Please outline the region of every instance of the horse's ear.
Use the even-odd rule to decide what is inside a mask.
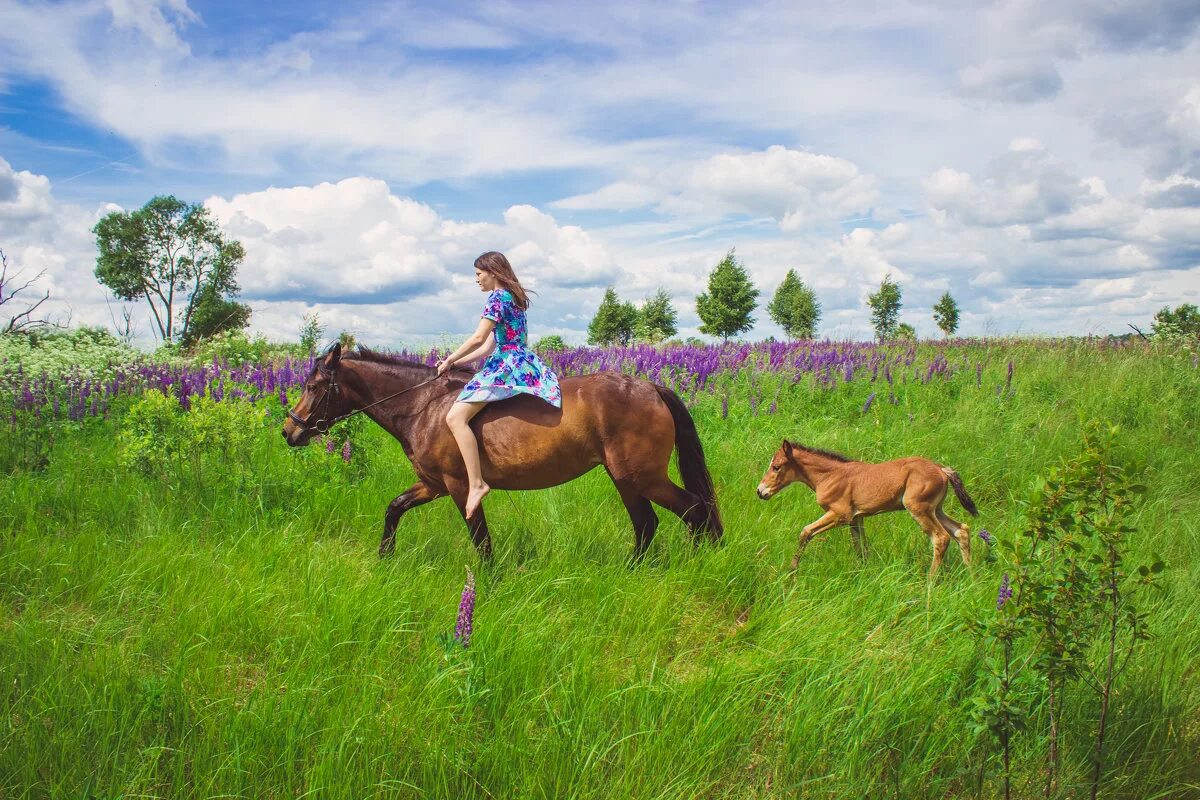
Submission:
[[[324,361],[324,365],[328,369],[336,368],[340,362],[342,350],[341,343],[336,341],[328,350]]]
[[[794,445],[788,440],[784,438],[781,448],[785,454],[789,457],[791,456],[794,449]]]

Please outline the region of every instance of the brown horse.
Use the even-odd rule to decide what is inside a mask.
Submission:
[[[867,548],[863,524],[864,517],[906,508],[929,537],[934,553],[929,575],[932,579],[940,565],[952,535],[957,540],[964,563],[970,564],[970,527],[951,519],[942,509],[948,486],[952,487],[961,504],[974,517],[978,513],[957,472],[922,457],[909,457],[877,464],[854,461],[843,455],[790,442],[785,439],[773,458],[757,489],[758,496],[765,501],[793,482],[800,481],[814,490],[818,504],[827,512],[802,530],[791,567],[796,570],[801,553],[809,540],[818,534],[841,525],[849,525],[856,548],[864,558]]]
[[[483,478],[495,489],[517,490],[546,488],[572,480],[602,464],[613,481],[632,520],[635,534],[635,558],[644,554],[659,524],[651,501],[682,517],[694,539],[704,530],[716,541],[724,531],[699,437],[687,408],[674,391],[625,374],[603,372],[561,380],[562,409],[556,408],[536,397],[520,396],[493,403],[471,421],[479,441]],[[491,539],[482,508],[470,518],[465,517],[468,482],[463,460],[444,418],[449,407],[472,373],[454,369],[439,379],[432,367],[362,348],[346,354],[337,343],[318,360],[306,380],[301,397],[284,422],[283,435],[290,446],[304,446],[339,419],[361,411],[399,440],[419,480],[391,502],[387,510],[379,555],[393,552],[397,525],[404,512],[442,496],[450,496],[463,515],[474,544],[484,559],[491,556]],[[672,449],[678,449],[679,469],[685,488],[680,488],[667,475]]]

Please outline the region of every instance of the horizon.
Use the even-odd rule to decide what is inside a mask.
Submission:
[[[1157,309],[1200,300],[1200,5],[1184,2],[994,3],[977,12],[929,3],[808,6],[689,4],[640,15],[636,6],[478,4],[449,13],[432,4],[275,5],[254,10],[183,0],[0,4],[0,248],[28,277],[44,268],[56,315],[70,310],[73,323],[111,328],[122,304],[134,307],[145,346],[152,337],[143,303],[108,302],[94,275],[96,252],[91,227],[108,210],[137,208],[159,193],[203,203],[248,253],[238,275],[254,331],[276,341],[296,338],[304,313],[318,312],[332,334],[344,330],[385,347],[425,345],[472,331],[483,302],[472,281],[471,261],[486,249],[505,251],[525,285],[538,292],[530,317],[531,340],[555,334],[578,346],[608,284],[636,304],[662,286],[673,295],[681,339],[701,335],[694,302],[713,267],[733,248],[761,293],[749,341],[784,338],[765,308],[788,268],[813,287],[822,303],[821,339],[858,342],[872,334],[864,299],[890,273],[905,290],[901,317],[924,341],[938,338],[930,307],[945,290],[958,300],[963,337],[1121,335],[1148,326]]]

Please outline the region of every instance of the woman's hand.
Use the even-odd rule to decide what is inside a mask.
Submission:
[[[453,365],[453,363],[449,357],[436,363],[436,368],[438,376],[444,375]]]

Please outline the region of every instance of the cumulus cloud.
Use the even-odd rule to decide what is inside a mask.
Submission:
[[[655,175],[618,181],[593,192],[556,201],[554,207],[573,210],[605,208],[619,210],[650,206],[663,215],[720,219],[732,215],[772,217],[784,231],[794,231],[818,222],[826,222],[851,213],[866,211],[879,197],[877,181],[847,159],[773,145],[759,152],[719,154],[698,162],[678,164]]]

